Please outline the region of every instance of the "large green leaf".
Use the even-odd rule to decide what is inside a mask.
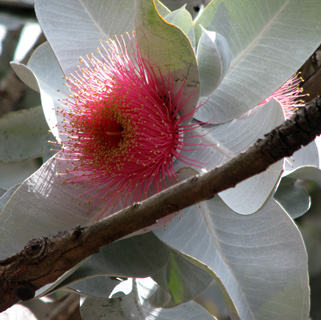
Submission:
[[[32,108],[32,109],[9,113],[0,119],[0,162],[16,162],[28,159],[36,158],[42,156],[44,147],[48,133],[48,127],[44,117],[43,112],[41,107]]]
[[[194,47],[195,43],[194,29],[193,20],[190,13],[186,10],[185,6],[182,7],[168,14],[163,18],[169,23],[173,24],[181,29],[189,39],[191,42],[192,47]],[[155,0],[155,4],[158,10],[157,2]]]
[[[304,1],[298,0],[246,0],[242,1],[230,0],[214,0],[207,6],[195,24],[195,37],[200,38],[200,25],[209,30],[220,33],[228,41],[233,57],[230,68],[221,84],[197,114],[197,118],[201,120],[213,119],[215,123],[226,122],[242,114],[261,102],[270,95],[291,77],[300,67],[321,43],[321,20],[319,14],[321,10],[321,2],[317,0]]]
[[[300,320],[308,318],[309,306],[309,293],[306,251],[300,234],[292,219],[288,216],[274,200],[270,199],[258,213],[248,216],[237,215],[226,206],[217,196],[214,199],[189,208],[183,216],[181,220],[175,219],[167,224],[166,230],[156,230],[155,232],[160,239],[177,250],[194,257],[207,266],[208,272],[213,272],[213,277],[218,277],[223,294],[229,294],[241,319],[269,320],[274,319],[276,313],[279,319],[288,320]]]
[[[94,1],[88,0],[55,0],[49,1],[35,0],[35,9],[38,20],[63,70],[66,75],[76,70],[79,63],[79,56],[85,56],[97,52],[97,48],[100,40],[112,38],[116,35],[120,36],[126,32],[132,32],[134,29],[133,0],[114,0],[110,1],[98,0]]]
[[[166,89],[173,92],[174,97],[184,84],[184,88],[181,99],[182,102],[186,101],[181,113],[185,115],[196,108],[199,97],[199,77],[196,59],[191,43],[185,34],[177,27],[166,22],[158,13],[153,0],[137,0],[135,9],[135,27],[137,36],[137,40],[140,52],[143,58],[148,61],[159,79],[160,86],[164,85]],[[169,81],[167,80],[172,77]]]

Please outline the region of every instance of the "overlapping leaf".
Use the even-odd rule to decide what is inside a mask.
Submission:
[[[207,266],[209,271],[219,278],[222,291],[229,294],[241,319],[269,320],[273,318],[276,313],[282,319],[295,320],[301,320],[308,317],[309,305],[308,295],[309,291],[307,275],[307,257],[301,235],[291,219],[274,200],[270,199],[262,209],[254,215],[246,216],[240,216],[231,211],[219,198],[211,200],[190,208],[181,220],[174,220],[168,224],[165,231],[160,229],[155,232],[160,239],[172,247],[194,257]]]
[[[285,177],[282,180],[277,190],[274,195],[274,197],[281,205],[292,218],[295,219],[301,216],[306,213],[309,209],[311,204],[310,198],[309,196],[303,187],[295,183],[297,179],[293,179]]]
[[[139,49],[142,56],[151,66],[159,79],[160,86],[164,85],[166,89],[177,94],[183,85],[184,87],[181,100],[184,106],[180,111],[183,115],[187,114],[196,108],[199,97],[199,75],[195,55],[190,41],[179,28],[166,22],[157,12],[154,2],[149,0],[137,0],[135,10],[135,27]]]

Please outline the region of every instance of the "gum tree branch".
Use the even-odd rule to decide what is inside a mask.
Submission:
[[[101,247],[143,228],[150,226],[169,214],[195,204],[199,202],[213,198],[215,194],[234,186],[238,183],[265,170],[272,164],[286,156],[290,156],[302,146],[306,145],[321,133],[321,100],[315,100],[309,107],[301,108],[292,118],[273,130],[247,150],[223,165],[204,174],[194,176],[151,197],[143,202],[135,204],[87,227],[77,227],[72,230],[61,232],[57,235],[30,240],[21,252],[0,262],[0,312],[21,300],[28,300],[34,297],[35,291],[45,285],[54,281],[61,275],[87,257],[99,251]]]

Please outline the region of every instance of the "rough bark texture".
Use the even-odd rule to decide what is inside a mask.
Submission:
[[[250,148],[222,166],[201,175],[197,175],[163,191],[144,201],[133,205],[111,216],[97,222],[87,227],[79,227],[56,235],[32,240],[27,243],[23,251],[0,262],[0,312],[21,300],[28,300],[34,297],[35,291],[45,285],[54,281],[65,272],[87,257],[99,251],[101,247],[145,227],[150,226],[166,215],[211,198],[217,193],[229,188],[246,179],[267,169],[270,165],[287,156],[291,155],[303,145],[308,145],[321,131],[321,100],[316,100],[309,107],[300,109],[295,116],[272,131]]]

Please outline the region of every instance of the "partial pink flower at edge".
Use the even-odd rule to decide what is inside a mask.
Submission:
[[[295,74],[288,80],[277,90],[270,96],[259,104],[260,105],[264,104],[268,102],[273,99],[277,100],[280,104],[284,112],[286,119],[290,118],[294,113],[297,109],[305,105],[303,100],[301,99],[309,94],[303,94],[303,88],[299,86],[304,80],[298,75],[300,74]]]

